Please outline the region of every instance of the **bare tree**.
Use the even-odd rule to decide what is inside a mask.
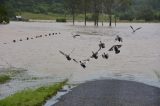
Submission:
[[[72,15],[72,20],[74,26],[75,24],[75,16],[79,6],[79,3],[82,1],[76,0],[65,0],[65,4],[64,2],[66,8]]]
[[[115,10],[116,12],[119,8],[123,6],[124,8],[128,8],[127,7],[131,2],[131,0],[104,0],[105,6],[106,9],[109,17],[109,26],[112,26],[112,16],[114,13]],[[116,21],[116,15],[115,17],[115,23]]]
[[[94,24],[96,26],[98,26],[99,18],[102,6],[101,4],[102,0],[93,0],[93,10],[94,14],[93,12]]]

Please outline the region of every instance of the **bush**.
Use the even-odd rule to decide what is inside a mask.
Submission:
[[[154,19],[157,20],[159,20],[160,22],[160,13],[155,13],[154,15]]]
[[[144,19],[146,21],[150,21],[154,20],[154,13],[152,8],[151,7],[143,6],[145,7],[141,8],[137,15],[137,19],[140,20]]]
[[[86,20],[89,21],[94,21],[94,16],[93,15],[91,16],[86,16]]]
[[[1,16],[0,19],[0,23],[9,23],[9,18],[5,16]]]
[[[66,22],[66,19],[64,18],[60,18],[55,20],[57,21],[55,22]]]
[[[119,15],[119,19],[122,20],[126,20],[133,21],[134,20],[134,16],[132,14],[126,13],[124,14]]]
[[[1,6],[0,7],[0,23],[6,23],[4,24],[9,23],[9,19],[8,14],[5,8]]]
[[[3,84],[10,80],[12,79],[8,76],[6,75],[0,75],[0,84]]]

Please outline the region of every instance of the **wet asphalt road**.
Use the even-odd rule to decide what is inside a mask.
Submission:
[[[69,93],[61,97],[59,102],[54,105],[55,106],[160,106],[160,88],[155,88],[157,87],[150,86],[140,83],[130,81],[114,80],[99,80],[97,81],[93,81],[82,84],[75,88]]]

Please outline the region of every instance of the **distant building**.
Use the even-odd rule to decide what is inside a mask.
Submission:
[[[18,21],[22,21],[22,16],[15,16],[15,19]]]
[[[15,20],[18,21],[29,21],[29,20],[24,18],[21,16],[15,16]]]

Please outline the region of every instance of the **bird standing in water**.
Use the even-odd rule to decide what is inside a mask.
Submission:
[[[13,40],[14,44],[16,41],[17,40]]]

